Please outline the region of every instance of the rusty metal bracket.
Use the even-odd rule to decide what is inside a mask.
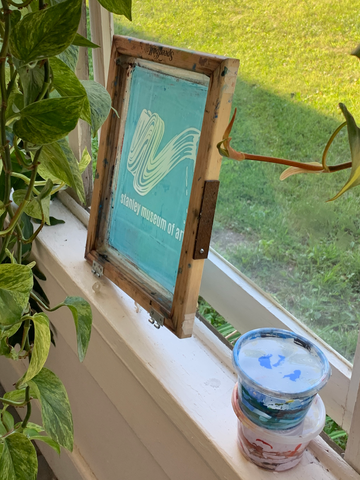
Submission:
[[[209,249],[212,229],[215,212],[217,198],[220,182],[217,180],[208,180],[210,181],[205,181],[202,202],[200,213],[199,218],[200,216],[196,237],[193,258],[194,260],[207,258]]]

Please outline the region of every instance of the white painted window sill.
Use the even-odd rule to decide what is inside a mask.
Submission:
[[[276,474],[258,468],[244,459],[237,446],[237,421],[231,406],[231,393],[236,380],[231,364],[231,352],[203,325],[196,320],[193,338],[180,340],[164,328],[157,330],[148,321],[148,314],[136,306],[133,300],[106,279],[97,279],[91,272],[91,267],[84,259],[86,228],[56,199],[52,206],[52,215],[65,220],[66,224],[44,228],[34,248],[36,258],[55,278],[68,295],[81,295],[91,303],[94,315],[94,330],[102,337],[111,353],[124,364],[212,470],[217,477],[223,479],[246,480],[255,475],[257,479],[268,479],[281,474],[285,480],[299,480],[305,478],[320,480],[325,479],[360,480],[360,476],[319,437],[311,443],[300,464],[289,472]],[[114,388],[113,379],[107,375],[107,359],[91,345],[84,364],[116,407],[120,393]],[[162,458],[161,430],[145,437],[134,419],[128,417],[127,421],[160,465],[167,460]],[[57,322],[56,327],[75,352],[76,348],[73,330]],[[100,282],[100,290],[97,294],[93,288],[96,282]]]

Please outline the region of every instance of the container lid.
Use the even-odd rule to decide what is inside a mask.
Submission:
[[[261,393],[281,398],[294,398],[315,395],[326,383],[330,377],[331,371],[328,360],[319,348],[305,338],[292,332],[285,330],[268,328],[254,330],[245,334],[236,342],[233,352],[233,362],[241,382],[256,389]]]

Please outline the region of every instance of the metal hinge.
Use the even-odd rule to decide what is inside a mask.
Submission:
[[[164,316],[152,309],[150,312],[150,317],[149,322],[154,325],[154,327],[158,329],[162,326],[164,326]]]
[[[209,249],[216,204],[220,181],[214,180],[209,180],[205,182],[204,186],[202,202],[200,211],[198,227],[196,236],[193,257],[194,260],[203,259],[207,258]]]
[[[92,266],[92,273],[99,277],[101,277],[103,274],[103,266],[98,263],[98,262],[94,260]]]

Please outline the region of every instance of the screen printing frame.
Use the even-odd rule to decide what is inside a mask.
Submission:
[[[108,82],[108,90],[111,96],[113,109],[101,130],[101,134],[85,256],[86,260],[134,299],[136,303],[146,309],[157,324],[164,325],[181,338],[190,337],[192,332],[204,262],[208,252],[219,183],[218,179],[221,165],[221,157],[216,147],[217,143],[221,140],[229,120],[232,98],[234,92],[239,61],[235,59],[184,50],[155,43],[122,36],[114,36],[111,55]],[[196,159],[191,191],[174,291],[173,296],[159,283],[147,275],[135,264],[117,253],[109,245],[107,238],[109,228],[112,191],[119,175],[127,114],[131,92],[129,78],[136,65],[142,66],[161,73],[197,83],[208,84],[206,101]]]

